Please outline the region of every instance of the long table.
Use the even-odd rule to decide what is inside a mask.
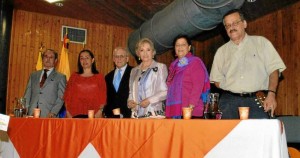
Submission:
[[[285,132],[280,121],[276,120],[202,120],[198,119],[190,120],[156,119],[50,119],[18,118],[11,118],[8,132],[0,132],[0,156],[7,158],[21,157],[22,158],[67,158],[84,157],[91,158],[95,157],[108,158],[195,158],[207,157],[205,158],[216,158],[220,157],[225,158],[288,158],[287,146],[286,141]]]

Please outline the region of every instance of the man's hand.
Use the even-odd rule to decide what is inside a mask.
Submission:
[[[266,112],[271,110],[271,117],[275,116],[274,115],[274,112],[277,106],[276,97],[275,99],[276,95],[276,91],[278,84],[279,74],[279,70],[277,70],[273,71],[269,76],[269,79],[268,94],[264,102],[264,109]]]
[[[56,118],[56,114],[49,112],[51,113],[48,113],[47,117],[50,118]]]
[[[276,94],[272,92],[269,92],[264,102],[264,106],[263,104],[264,110],[266,112],[271,111],[271,117],[275,116],[274,115],[274,112],[277,106],[276,97],[275,99],[276,95]]]
[[[220,88],[220,82],[214,82],[215,86],[218,88]]]

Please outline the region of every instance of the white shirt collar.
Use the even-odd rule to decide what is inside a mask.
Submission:
[[[51,68],[47,70],[50,70],[48,71],[47,71],[47,75],[48,77],[50,73],[51,75],[51,73],[54,69],[54,67]],[[43,67],[42,71],[44,72],[45,67],[44,69]],[[43,73],[42,72],[42,74],[43,74]]]
[[[125,65],[124,66],[120,68],[121,72],[123,73],[125,70],[127,66],[127,64]],[[116,71],[120,69],[118,68],[116,67]]]

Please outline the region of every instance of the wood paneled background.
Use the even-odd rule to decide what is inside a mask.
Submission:
[[[76,65],[78,54],[83,48],[92,50],[95,54],[97,66],[101,73],[105,74],[113,69],[112,54],[113,48],[117,46],[126,46],[128,36],[133,30],[128,28],[94,23],[73,19],[47,15],[19,10],[14,10],[13,23],[9,60],[9,75],[7,93],[7,113],[12,112],[15,97],[19,97],[23,96],[24,92],[30,73],[35,70],[38,53],[41,42],[47,48],[51,48],[56,50],[60,53],[62,47],[61,36],[61,26],[64,25],[83,28],[87,29],[87,45],[70,43],[69,47],[69,56],[71,71],[76,71]],[[280,83],[277,96],[278,106],[276,110],[277,115],[300,115],[300,79],[299,74],[300,70],[299,66],[300,60],[300,1],[298,3],[260,18],[254,21],[248,22],[247,32],[251,35],[261,35],[266,37],[272,42],[288,68],[283,72],[284,78]],[[196,55],[202,58],[209,71],[210,69],[214,55],[218,47],[225,43],[224,37],[219,35],[203,41],[193,41]],[[158,61],[169,65],[174,58],[171,51],[157,56]],[[129,63],[134,66],[137,64],[132,56]]]

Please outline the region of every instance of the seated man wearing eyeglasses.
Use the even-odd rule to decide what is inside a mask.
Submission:
[[[107,90],[107,104],[104,108],[104,116],[110,118],[118,117],[120,116],[115,116],[112,111],[113,109],[120,108],[120,112],[124,118],[130,118],[131,116],[131,111],[127,106],[127,101],[129,94],[129,82],[130,74],[132,67],[127,64],[129,59],[129,54],[126,48],[118,47],[114,49],[113,54],[113,61],[115,65],[115,69],[108,73],[105,77],[106,84]]]
[[[215,55],[210,75],[210,79],[216,86],[224,91],[220,98],[219,107],[223,113],[222,119],[235,119],[239,118],[238,107],[243,106],[251,107],[250,108],[249,118],[269,118],[269,115],[272,116],[277,105],[276,98],[276,92],[280,73],[287,68],[286,67],[278,53],[269,40],[261,36],[250,36],[245,31],[247,24],[243,14],[240,10],[236,9],[228,12],[223,18],[223,23],[230,41],[225,44],[218,49]],[[261,106],[257,104],[256,95],[258,91],[264,91],[266,95]]]

